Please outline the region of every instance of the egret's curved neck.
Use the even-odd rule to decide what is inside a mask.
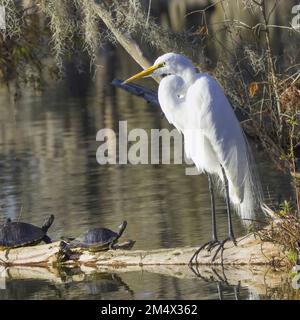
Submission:
[[[184,108],[184,99],[186,92],[186,86],[185,82],[183,78],[175,75],[171,75],[162,79],[159,86],[158,93],[158,97],[160,105],[168,121],[173,124],[179,131],[183,131],[184,127],[185,119],[179,115],[183,113],[179,111]]]
[[[185,83],[186,91],[189,87],[189,86],[193,84],[196,79],[196,73],[194,67],[188,67],[181,71],[180,74],[176,74],[179,76],[184,80],[184,85]]]

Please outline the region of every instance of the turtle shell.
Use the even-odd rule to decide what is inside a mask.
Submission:
[[[116,240],[119,236],[120,235],[110,229],[104,228],[93,228],[95,229],[91,229],[86,232],[81,236],[72,241],[72,244],[81,247],[88,248],[91,250],[103,250],[108,249],[110,243],[111,243]]]
[[[9,248],[14,248],[29,245],[33,245],[41,242],[45,235],[45,232],[40,228],[31,224],[20,222],[11,222],[0,226],[0,247]]]

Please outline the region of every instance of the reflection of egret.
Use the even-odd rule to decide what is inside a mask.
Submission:
[[[250,219],[253,215],[256,205],[260,203],[260,189],[251,166],[251,154],[244,134],[228,100],[218,83],[208,74],[197,73],[191,61],[182,55],[171,53],[167,53],[158,58],[152,66],[126,80],[125,83],[147,76],[162,77],[158,91],[159,102],[167,120],[175,126],[184,135],[186,155],[191,158],[200,172],[207,172],[212,206],[212,240],[200,247],[192,258],[191,263],[203,247],[209,250],[218,245],[213,262],[219,251],[223,252],[225,242],[232,240],[236,245],[233,230],[230,203],[234,206],[239,215],[244,219]],[[228,237],[220,242],[217,237],[213,184],[213,177],[217,178],[224,191],[227,206],[228,224]]]

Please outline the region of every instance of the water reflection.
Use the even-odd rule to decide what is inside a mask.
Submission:
[[[121,274],[100,272],[94,272],[86,274],[79,270],[60,270],[60,274],[50,280],[42,279],[40,269],[38,272],[40,278],[35,279],[29,277],[36,277],[35,268],[23,269],[14,268],[7,269],[5,287],[0,289],[0,299],[99,299],[190,299],[236,299],[238,293],[238,298],[246,299],[248,295],[248,288],[239,288],[238,292],[234,290],[235,286],[223,283],[216,283],[208,281],[196,281],[192,279],[180,279],[164,275],[154,274],[147,272],[130,272]],[[45,279],[48,275],[45,272]]]
[[[208,240],[210,236],[210,207],[206,176],[185,176],[184,165],[114,165],[100,166],[96,161],[96,151],[99,145],[96,141],[96,134],[99,129],[107,127],[118,130],[118,120],[128,120],[128,130],[136,127],[148,130],[155,128],[172,128],[161,116],[159,110],[150,107],[140,99],[113,88],[110,84],[112,76],[125,78],[121,75],[133,74],[137,67],[130,61],[122,63],[126,57],[121,50],[103,55],[98,62],[99,67],[95,80],[86,90],[86,95],[78,97],[73,95],[68,85],[64,82],[48,88],[41,94],[27,90],[21,100],[14,104],[9,95],[2,87],[0,98],[0,205],[1,209],[0,222],[9,217],[16,219],[21,216],[22,220],[38,225],[52,212],[57,217],[49,232],[50,237],[57,239],[64,235],[75,237],[93,226],[105,226],[115,230],[123,220],[127,220],[126,238],[136,240],[136,249],[144,249],[196,245]],[[159,275],[124,274],[123,280],[129,279],[134,285],[135,298],[207,298],[216,297],[216,289],[214,284],[204,284],[201,290],[193,280],[181,280]],[[271,168],[269,160],[259,155],[259,167],[265,191],[270,201],[276,201],[290,197],[290,181]],[[27,296],[31,298],[43,298],[56,296],[55,290],[50,288],[47,282],[38,280],[11,280],[11,289],[1,292],[1,298],[18,298]],[[61,292],[62,297],[71,297],[81,290],[81,298],[92,296],[98,287],[97,283],[89,290],[83,290],[84,284],[69,284],[69,289]],[[226,213],[224,201],[217,197],[216,207],[220,234],[225,234],[227,229]],[[105,298],[131,298],[130,292],[120,297],[113,288],[112,292],[105,294]],[[243,227],[236,216],[234,222],[237,235],[243,233]]]
[[[1,272],[0,299],[95,299],[99,300],[122,299],[130,300],[135,299],[208,299],[221,300],[260,299],[299,299],[299,292],[291,287],[291,281],[286,270],[276,270],[261,266],[257,266],[250,269],[246,267],[239,268],[229,267],[222,271],[220,267],[213,269],[209,267],[201,267],[201,277],[195,275],[185,266],[167,267],[161,266],[145,267],[134,267],[130,270],[123,269],[113,270],[95,270],[90,267],[69,269],[50,270],[46,268],[34,267],[11,267]]]

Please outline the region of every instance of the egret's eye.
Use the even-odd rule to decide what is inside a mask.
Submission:
[[[162,79],[163,78],[167,76],[171,75],[171,73],[164,73],[162,74],[161,75]]]
[[[159,64],[160,69],[161,67],[165,67],[166,66],[166,62],[163,62]]]

